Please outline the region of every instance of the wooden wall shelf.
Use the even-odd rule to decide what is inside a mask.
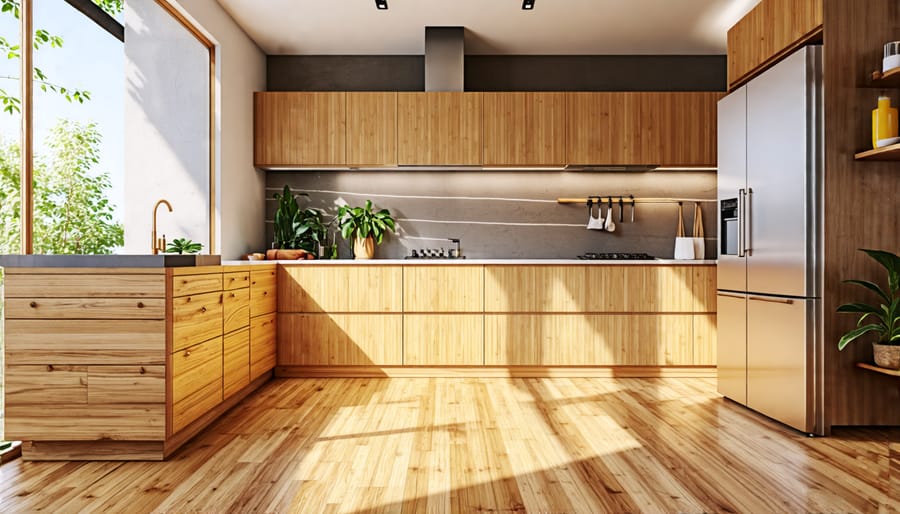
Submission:
[[[900,370],[893,370],[876,366],[871,364],[865,363],[857,363],[858,367],[869,370],[879,373],[896,377],[900,377]]]
[[[871,73],[871,86],[878,88],[900,88],[900,67],[889,70],[888,72],[884,73],[878,70]]]
[[[900,143],[860,152],[855,155],[855,160],[880,161],[900,161]]]

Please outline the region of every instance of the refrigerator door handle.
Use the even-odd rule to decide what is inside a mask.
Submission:
[[[744,225],[746,232],[744,236],[744,244],[745,242],[744,252],[747,256],[752,255],[753,242],[752,241],[752,218],[753,214],[752,209],[752,198],[753,192],[752,188],[748,188],[745,193],[744,205],[745,211],[745,220]]]
[[[740,294],[728,293],[718,292],[717,295],[718,296],[730,298],[741,299],[741,300],[745,299],[745,296]]]
[[[738,220],[738,257],[745,257],[745,201],[746,189],[739,189],[737,200],[738,200],[738,205],[737,214]]]
[[[791,305],[794,303],[794,299],[785,298],[767,297],[763,297],[750,295],[748,298],[749,300],[765,302],[782,304]]]

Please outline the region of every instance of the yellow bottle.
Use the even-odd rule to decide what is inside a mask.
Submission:
[[[873,148],[878,148],[877,144],[878,140],[892,138],[898,136],[898,112],[896,108],[891,107],[890,98],[886,96],[880,96],[878,100],[878,107],[872,111],[872,136]]]

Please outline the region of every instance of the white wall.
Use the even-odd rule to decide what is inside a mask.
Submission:
[[[216,163],[217,185],[217,247],[213,250],[227,259],[237,258],[240,254],[265,249],[265,174],[253,167],[253,107],[252,92],[266,89],[266,56],[214,0],[179,0],[178,5],[216,42],[217,92]],[[160,231],[167,215],[178,225],[166,227],[170,239],[182,226],[186,229],[199,219],[203,220],[203,233],[191,239],[203,241],[208,240],[208,203],[204,200],[202,213],[196,212],[190,201],[181,208],[176,204],[199,181],[194,175],[209,172],[205,166],[200,172],[175,166],[163,169],[140,162],[159,154],[173,153],[172,144],[164,145],[158,140],[144,138],[143,134],[158,131],[159,124],[148,117],[146,112],[169,106],[179,94],[163,81],[159,91],[153,90],[162,98],[153,103],[142,102],[129,108],[130,94],[126,105],[126,204],[133,206],[134,217],[126,207],[126,252],[131,253],[146,253],[149,249],[150,213],[155,193],[171,195],[175,213],[160,213]],[[145,60],[146,50],[129,52],[129,45],[159,45],[157,38],[141,42],[140,35],[129,41],[131,15],[151,8],[163,13],[154,0],[129,0],[126,4],[126,74],[146,75],[149,70],[157,75],[156,64]],[[141,178],[147,168],[155,168],[155,173],[164,175],[165,189],[148,189]],[[173,59],[186,61],[190,55],[178,53]],[[129,188],[129,181],[134,174],[133,187]],[[208,146],[202,149],[208,156]]]

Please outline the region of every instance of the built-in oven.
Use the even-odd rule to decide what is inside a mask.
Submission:
[[[721,225],[720,235],[721,255],[738,255],[739,251],[739,204],[738,197],[720,200],[720,220]]]

